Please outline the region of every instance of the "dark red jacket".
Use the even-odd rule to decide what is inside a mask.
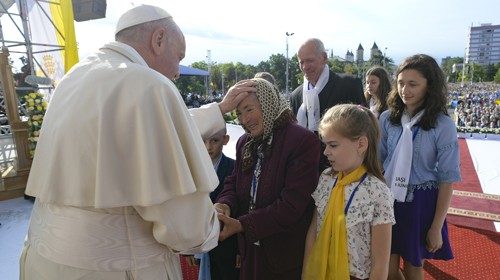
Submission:
[[[247,133],[239,138],[237,145],[236,164],[232,174],[226,178],[223,190],[218,197],[217,202],[229,205],[231,209],[231,215],[239,220],[244,228],[244,232],[239,235],[239,247],[243,262],[245,262],[245,249],[258,240],[265,253],[265,257],[268,268],[277,273],[301,268],[303,260],[305,238],[311,219],[313,209],[313,202],[311,195],[317,186],[319,174],[318,168],[320,151],[320,142],[315,134],[295,124],[290,124],[274,132],[271,153],[264,158],[257,194],[256,208],[252,213],[248,213],[251,183],[254,169],[242,171],[242,149],[248,138]]]

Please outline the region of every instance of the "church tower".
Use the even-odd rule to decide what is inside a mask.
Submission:
[[[364,50],[361,44],[359,44],[356,54],[356,63],[359,64],[363,63],[364,61]]]
[[[374,41],[374,43],[370,51],[370,59],[374,59],[373,58],[378,55],[379,57],[381,54],[381,52],[378,47],[376,43]]]
[[[350,63],[354,62],[354,54],[350,51],[348,50],[345,56],[345,60],[348,62],[352,62]]]

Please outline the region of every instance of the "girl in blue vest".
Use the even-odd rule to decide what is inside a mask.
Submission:
[[[432,57],[422,54],[418,54],[405,59],[396,72],[396,79],[388,99],[389,109],[379,117],[382,138],[380,150],[386,180],[396,200],[394,206],[396,222],[392,230],[391,256],[389,273],[390,279],[423,279],[423,265],[425,259],[435,259],[448,260],[453,258],[449,242],[445,217],[451,200],[452,184],[460,180],[459,151],[455,124],[447,113],[447,101],[448,93],[443,72]],[[403,272],[399,270],[400,258],[404,261]]]

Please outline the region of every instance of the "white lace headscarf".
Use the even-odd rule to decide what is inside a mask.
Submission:
[[[273,130],[278,127],[282,126],[285,121],[287,123],[293,120],[289,103],[276,89],[276,87],[266,80],[261,78],[251,79],[256,82],[256,86],[257,90],[256,94],[262,110],[264,131],[262,135],[254,138],[249,134],[249,139],[245,144],[243,148],[243,169],[251,167],[254,161],[252,157],[253,151],[261,144],[264,151],[271,147],[272,141]],[[244,130],[248,133],[248,130]]]

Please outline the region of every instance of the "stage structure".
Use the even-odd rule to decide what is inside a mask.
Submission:
[[[31,162],[27,148],[27,139],[28,135],[27,116],[20,101],[20,96],[29,92],[37,91],[44,94],[48,102],[55,86],[62,77],[78,60],[74,27],[74,19],[81,21],[105,17],[106,0],[0,0],[0,39],[2,50],[0,57],[0,123],[1,127],[0,142],[0,200],[21,196],[24,192]],[[16,74],[16,80],[13,79],[12,66],[21,56],[25,65],[21,69],[21,73]]]
[[[31,161],[28,149],[28,126],[26,121],[22,119],[19,109],[19,102],[14,85],[13,75],[9,61],[9,53],[7,48],[3,46],[0,56],[0,94],[2,98],[2,106],[8,120],[8,124],[2,126],[2,133],[0,136],[0,169],[2,177],[0,183],[0,200],[21,196],[23,195],[30,169]]]

